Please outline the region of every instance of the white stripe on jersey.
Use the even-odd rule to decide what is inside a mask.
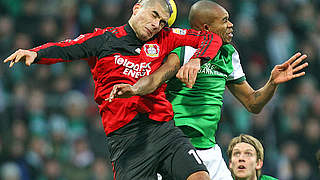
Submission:
[[[194,48],[190,46],[185,46],[185,52],[183,65],[187,63],[191,58],[193,56],[197,49]]]
[[[244,76],[245,76],[245,75],[242,68],[240,61],[240,59],[238,51],[235,48],[235,51],[232,56],[232,59],[233,71],[229,76],[227,80],[227,81],[234,80],[238,79]]]

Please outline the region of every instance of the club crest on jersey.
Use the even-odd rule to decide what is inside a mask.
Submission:
[[[144,46],[144,50],[147,56],[152,57],[159,57],[160,49],[158,45],[156,44],[145,44]]]
[[[178,28],[172,28],[173,33],[181,35],[186,35],[186,30]]]

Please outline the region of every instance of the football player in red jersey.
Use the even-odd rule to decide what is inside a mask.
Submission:
[[[127,24],[119,27],[108,27],[104,29],[97,29],[92,33],[84,34],[75,39],[56,43],[50,43],[28,50],[18,50],[6,59],[5,63],[10,62],[9,68],[20,61],[24,61],[27,66],[34,64],[50,64],[83,59],[88,62],[95,84],[95,92],[94,97],[100,111],[105,132],[107,136],[107,142],[111,157],[115,180],[129,180],[157,179],[157,171],[166,179],[209,179],[206,167],[202,163],[188,139],[174,124],[171,120],[173,116],[171,104],[166,100],[164,92],[165,84],[151,94],[140,97],[136,96],[128,99],[117,99],[112,102],[106,101],[114,84],[125,83],[133,85],[138,79],[151,73],[160,67],[165,56],[176,47],[189,45],[199,49],[193,57],[193,61],[200,61],[200,59],[212,59],[222,44],[221,38],[213,33],[192,30],[164,27],[172,24],[176,14],[176,8],[173,0],[140,0],[134,5],[132,15]],[[191,72],[190,80],[196,80]]]

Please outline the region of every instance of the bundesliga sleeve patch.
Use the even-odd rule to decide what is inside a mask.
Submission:
[[[173,33],[181,35],[186,35],[186,33],[187,31],[183,29],[177,28],[172,28]]]

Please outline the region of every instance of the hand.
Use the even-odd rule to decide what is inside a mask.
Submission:
[[[294,55],[288,60],[282,64],[281,65],[277,65],[272,69],[270,80],[276,85],[283,83],[295,78],[305,75],[305,72],[296,73],[299,71],[303,69],[308,66],[308,63],[306,62],[300,65],[299,65],[303,60],[307,58],[307,55],[303,55],[299,52]]]
[[[201,63],[199,58],[195,58],[197,59],[191,59],[189,62],[182,66],[176,75],[177,78],[180,79],[181,82],[185,83],[188,88],[192,88],[196,80],[197,74],[200,69],[200,63]]]
[[[19,62],[20,60],[24,60],[26,65],[29,66],[32,64],[37,56],[37,53],[32,51],[19,49],[2,62],[6,63],[10,61],[9,69],[10,68],[14,65],[14,64]]]
[[[106,99],[107,101],[112,102],[113,99],[116,98],[129,98],[136,95],[136,92],[132,85],[128,84],[116,84],[118,85],[114,85],[109,97],[109,98]]]

